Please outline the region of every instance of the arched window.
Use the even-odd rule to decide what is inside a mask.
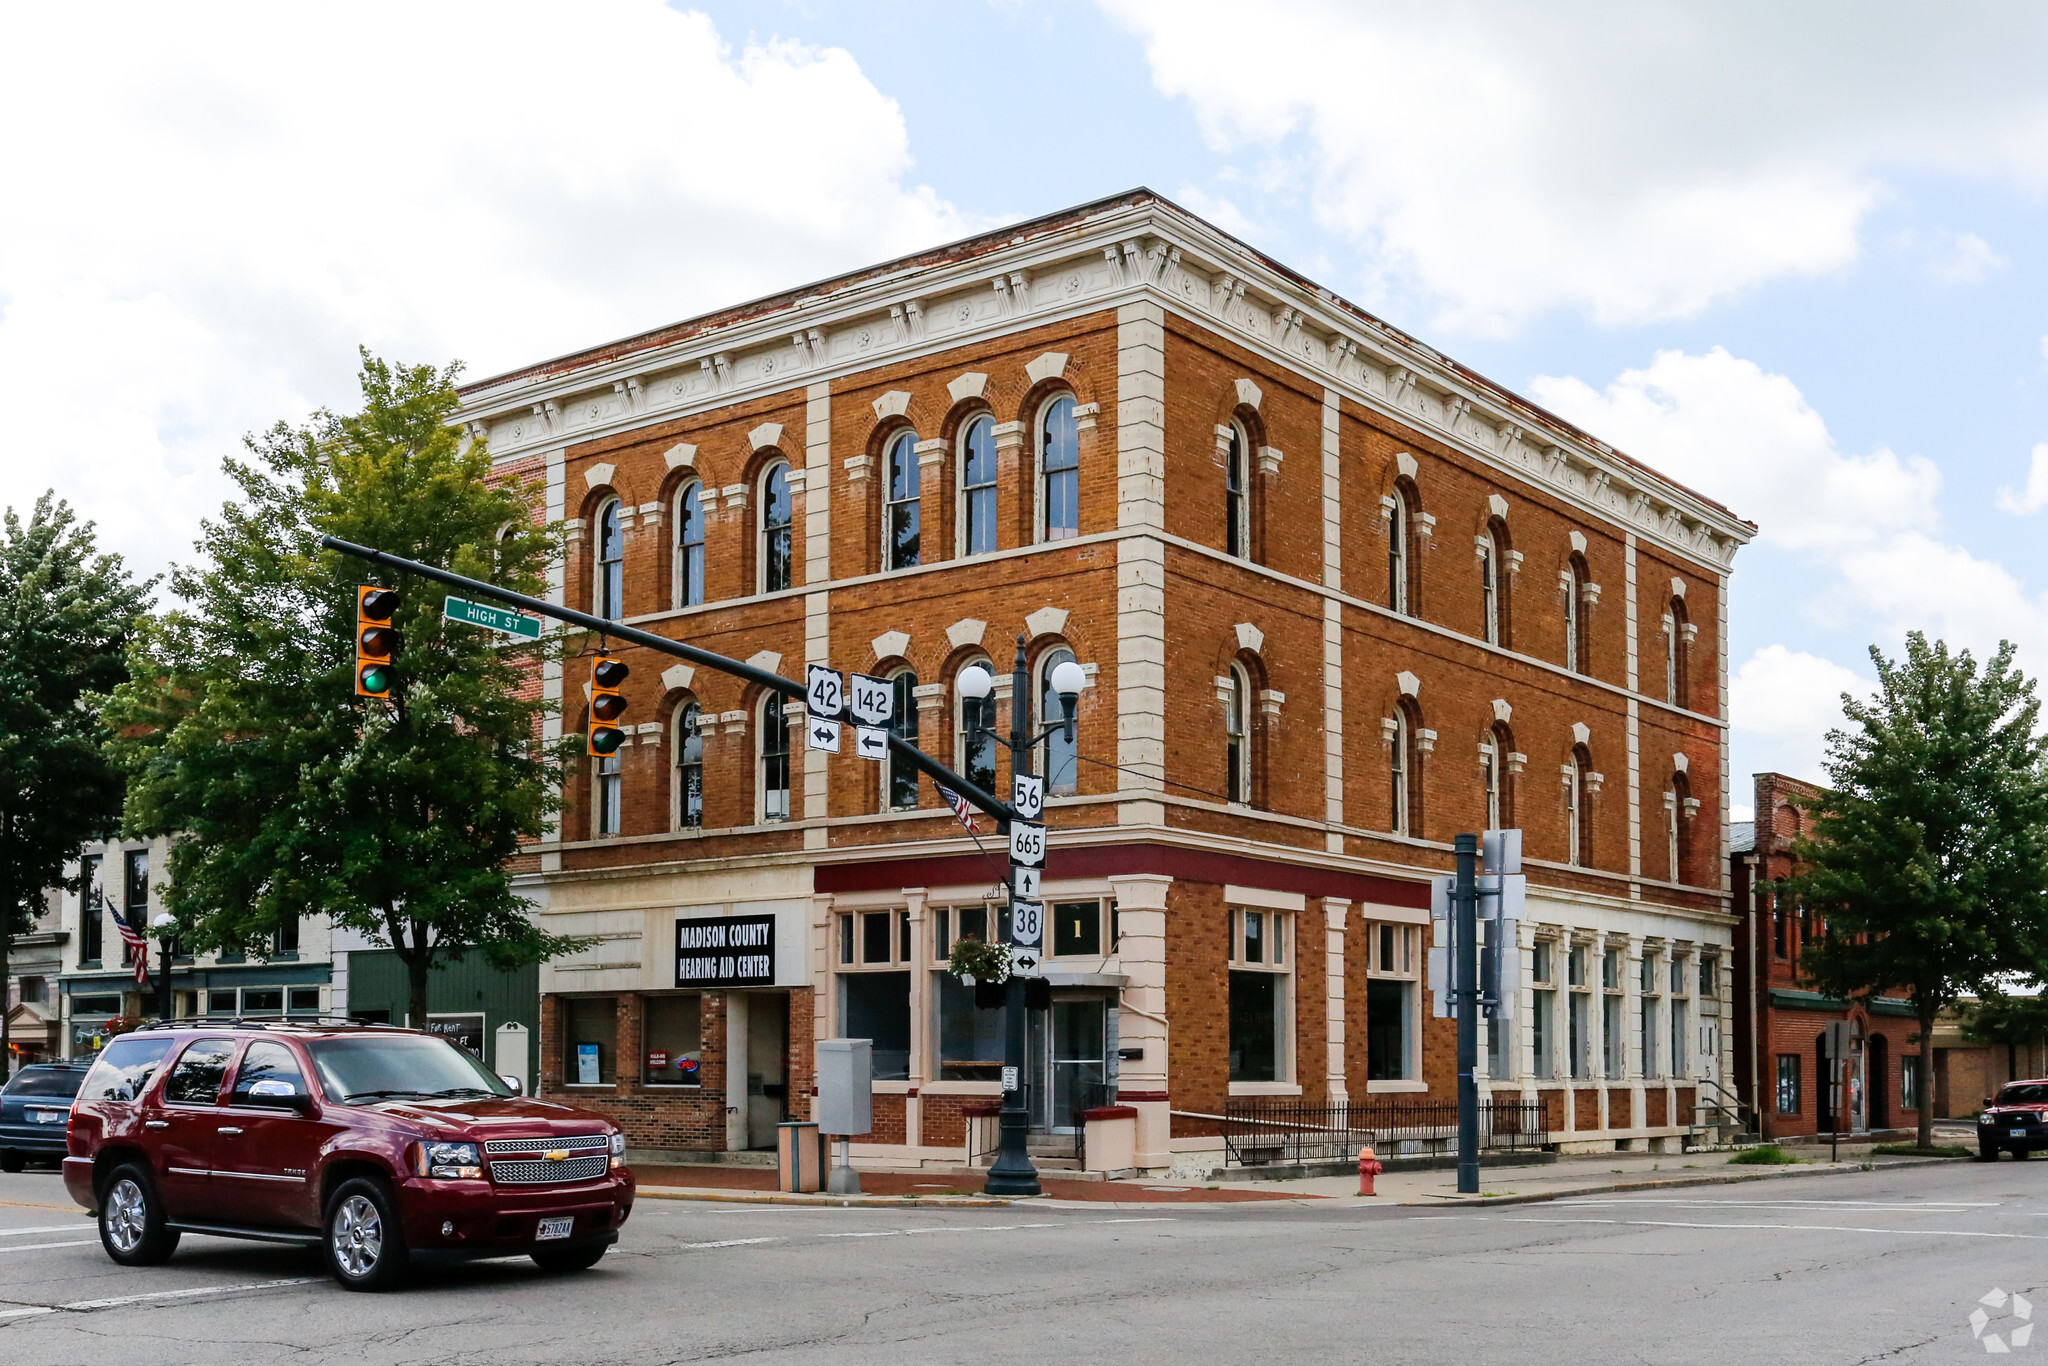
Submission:
[[[1566,791],[1568,838],[1567,862],[1573,866],[1592,867],[1591,760],[1585,745],[1578,745],[1573,748],[1571,761],[1566,770]]]
[[[1489,644],[1500,644],[1500,591],[1501,557],[1490,527],[1478,540],[1478,553],[1482,618],[1482,637]]]
[[[1242,665],[1233,663],[1229,671],[1230,686],[1225,719],[1226,795],[1229,802],[1248,805],[1252,799],[1250,716],[1251,690],[1247,674]]]
[[[1689,779],[1684,772],[1673,772],[1672,799],[1669,840],[1670,881],[1683,884],[1691,862],[1690,822],[1688,807],[1690,799]]]
[[[1482,590],[1485,614],[1484,626],[1485,638],[1489,643],[1508,649],[1513,649],[1512,614],[1512,545],[1505,519],[1493,517],[1488,522],[1480,544]]]
[[[793,507],[789,483],[789,466],[786,460],[776,460],[767,467],[760,480],[760,585],[762,593],[789,590],[793,580],[792,516]]]
[[[705,571],[706,524],[703,486],[700,480],[691,479],[678,492],[675,502],[674,602],[677,608],[700,605],[705,601]]]
[[[672,790],[674,794],[673,825],[676,829],[700,828],[703,823],[703,740],[700,730],[700,705],[693,699],[680,703],[675,712],[671,743],[675,770]]]
[[[1047,403],[1041,414],[1039,428],[1040,512],[1043,541],[1071,538],[1079,534],[1078,428],[1073,396],[1064,394]]]
[[[1482,755],[1488,829],[1512,829],[1515,823],[1512,778],[1514,743],[1511,732],[1505,722],[1495,722],[1484,745]]]
[[[917,675],[908,668],[890,675],[893,707],[889,729],[892,734],[915,745],[919,737],[919,722],[915,692],[918,685]],[[909,762],[897,760],[892,751],[884,762],[884,809],[911,809],[918,805],[918,770]]]
[[[959,695],[956,690],[956,756],[963,775],[986,791],[994,792],[997,779],[997,699],[993,690],[987,698],[975,699]],[[962,669],[977,664],[993,674],[994,670],[986,658],[977,658],[962,664]]]
[[[620,501],[616,498],[605,501],[596,518],[596,571],[594,585],[594,613],[610,621],[623,617],[624,534]]]
[[[1243,427],[1232,421],[1225,463],[1225,550],[1228,555],[1239,558],[1250,558],[1250,528],[1247,465],[1249,443]]]
[[[758,746],[761,796],[760,808],[762,821],[787,821],[791,815],[790,736],[781,693],[768,692],[761,703]]]
[[[1389,752],[1390,829],[1396,834],[1422,838],[1423,828],[1420,734],[1422,727],[1419,709],[1412,699],[1404,697],[1397,703]]]
[[[885,504],[883,522],[883,566],[890,571],[919,565],[921,479],[916,449],[917,437],[913,430],[902,430],[889,441],[886,454]]]
[[[1678,707],[1689,707],[1690,632],[1683,598],[1675,596],[1671,599],[1667,625],[1666,654],[1667,676],[1667,702]]]
[[[1042,746],[1040,771],[1046,780],[1046,789],[1049,794],[1066,795],[1078,792],[1078,728],[1075,742],[1068,743],[1063,729],[1055,729],[1046,738]],[[1037,670],[1039,705],[1038,726],[1042,729],[1064,718],[1064,711],[1059,696],[1051,687],[1051,673],[1058,664],[1076,659],[1071,649],[1061,647],[1046,651],[1040,658]]]
[[[1569,560],[1565,575],[1564,623],[1565,627],[1565,664],[1568,669],[1580,673],[1588,673],[1587,613],[1588,609],[1586,589],[1590,577],[1583,557],[1575,552]]]
[[[997,548],[998,489],[994,417],[984,413],[973,418],[962,432],[959,457],[960,482],[960,554],[971,555],[992,552]]]
[[[1395,482],[1388,522],[1389,546],[1388,563],[1389,585],[1388,601],[1390,609],[1403,614],[1420,617],[1420,568],[1417,543],[1417,523],[1419,512],[1419,495],[1412,481],[1404,477]]]

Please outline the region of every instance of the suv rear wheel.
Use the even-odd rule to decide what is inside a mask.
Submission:
[[[342,1184],[331,1196],[324,1225],[323,1247],[331,1272],[344,1288],[362,1291],[387,1289],[404,1270],[409,1260],[394,1200],[384,1183],[366,1178],[354,1178]]]
[[[0,1150],[0,1171],[11,1174],[21,1172],[25,1165],[25,1156],[21,1151],[12,1149]]]
[[[130,1163],[117,1168],[110,1174],[102,1191],[97,1224],[103,1248],[114,1262],[126,1266],[154,1266],[166,1260],[178,1246],[181,1234],[165,1226],[164,1210],[149,1173],[142,1166]]]

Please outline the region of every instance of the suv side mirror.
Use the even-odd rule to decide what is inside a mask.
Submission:
[[[523,1086],[519,1077],[509,1074],[501,1074],[500,1078],[511,1090],[514,1095],[524,1095]]]
[[[273,1108],[287,1109],[300,1113],[305,1113],[311,1110],[311,1096],[291,1083],[280,1079],[263,1079],[255,1082],[247,1093],[246,1099],[249,1104]]]

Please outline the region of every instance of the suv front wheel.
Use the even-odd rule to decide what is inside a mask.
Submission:
[[[366,1178],[354,1178],[340,1185],[330,1198],[324,1228],[323,1248],[331,1271],[344,1288],[362,1291],[386,1289],[404,1270],[409,1259],[393,1198],[384,1183]]]
[[[138,1164],[127,1164],[114,1169],[102,1190],[97,1224],[103,1248],[114,1262],[126,1266],[146,1266],[159,1264],[170,1257],[180,1242],[180,1232],[166,1227],[162,1204],[148,1171]]]

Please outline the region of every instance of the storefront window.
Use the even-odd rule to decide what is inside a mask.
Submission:
[[[617,1005],[613,997],[560,997],[559,1002],[562,1021],[561,1065],[564,1085],[608,1085],[616,1082]]]
[[[936,973],[937,1043],[939,1079],[951,1081],[999,1081],[1004,1052],[1003,1011],[976,1009],[973,990],[948,973]]]
[[[903,1080],[909,1076],[910,1031],[909,971],[843,973],[841,977],[843,1037],[871,1039],[874,1078],[881,1080]]]
[[[1776,1086],[1776,1110],[1780,1115],[1797,1115],[1800,1111],[1800,1056],[1796,1054],[1778,1054],[1776,1058],[1777,1067]],[[1907,1088],[1902,1085],[1902,1103],[1908,1108],[1914,1108],[1907,1095]],[[1907,1068],[1906,1078],[1910,1078],[1912,1069]]]
[[[1052,952],[1055,957],[1070,956],[1100,957],[1102,953],[1101,940],[1101,903],[1091,900],[1080,902],[1056,903],[1052,909],[1053,933]]]
[[[678,1086],[695,1087],[701,1085],[701,996],[694,993],[645,997],[643,1080],[649,1086]]]
[[[1369,948],[1367,995],[1367,1078],[1376,1081],[1407,1081],[1417,1077],[1416,1037],[1419,990],[1419,929],[1410,925],[1383,923],[1367,925],[1366,937]]]
[[[1288,916],[1282,912],[1249,909],[1232,911],[1232,956],[1229,977],[1229,1074],[1232,1081],[1279,1082],[1288,1080],[1287,1033],[1290,956],[1287,947]]]

